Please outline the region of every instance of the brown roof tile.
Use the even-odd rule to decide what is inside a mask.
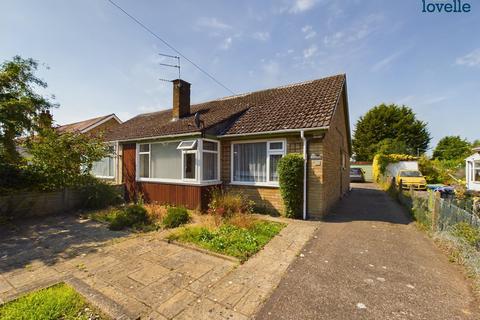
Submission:
[[[78,122],[63,125],[56,127],[56,130],[60,132],[79,132],[90,127],[103,120],[113,115],[114,114],[110,114],[104,116],[93,118]]]
[[[256,133],[289,129],[295,129],[325,127],[329,125],[345,81],[345,75],[338,75],[321,79],[270,89],[228,97],[191,106],[191,115],[172,122],[172,109],[157,112],[139,115],[125,122],[107,134],[106,139],[111,140],[127,140],[199,132],[194,123],[194,113],[199,112],[204,123],[204,128],[209,129],[223,122],[231,120],[231,125],[214,134],[233,134]]]

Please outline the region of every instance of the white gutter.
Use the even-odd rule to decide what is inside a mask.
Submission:
[[[303,220],[307,220],[307,155],[307,140],[304,134],[305,130],[301,130],[300,133],[301,138],[303,142],[303,148],[304,168],[304,172],[303,191]]]
[[[219,135],[218,138],[223,139],[221,138],[234,137],[248,136],[257,135],[269,134],[282,133],[292,133],[301,132],[306,131],[304,132],[310,131],[325,130],[329,129],[329,126],[324,126],[322,127],[311,128],[287,129],[279,130],[267,131],[255,132],[239,134],[233,134]]]
[[[194,136],[201,135],[201,132],[196,131],[196,132],[187,133],[181,134],[177,134],[160,136],[146,137],[140,138],[124,139],[112,140],[107,142],[116,142],[114,141],[121,142],[140,141],[149,140],[153,140],[167,138],[171,138],[189,136]]]

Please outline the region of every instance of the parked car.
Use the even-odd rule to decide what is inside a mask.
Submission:
[[[425,178],[420,171],[416,170],[399,170],[396,177],[396,181],[399,186],[401,185],[403,189],[409,189],[412,187],[417,190],[426,190],[427,186],[426,188],[427,183]]]
[[[350,168],[350,181],[353,182],[365,182],[365,176],[363,170],[360,168]]]

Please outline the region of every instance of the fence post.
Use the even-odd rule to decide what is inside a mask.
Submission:
[[[438,192],[434,192],[433,195],[434,199],[433,204],[431,221],[432,227],[432,231],[437,231],[438,227],[438,217],[440,213],[440,193]]]

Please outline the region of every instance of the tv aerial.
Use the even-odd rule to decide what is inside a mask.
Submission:
[[[178,71],[178,79],[181,79],[181,72],[180,61],[180,57],[178,56],[169,55],[161,53],[158,53],[158,55],[171,59],[175,59],[176,60],[176,64],[160,63],[158,64],[165,67],[173,68],[176,68]],[[171,82],[174,80],[170,80],[161,78],[159,80],[167,82]]]

